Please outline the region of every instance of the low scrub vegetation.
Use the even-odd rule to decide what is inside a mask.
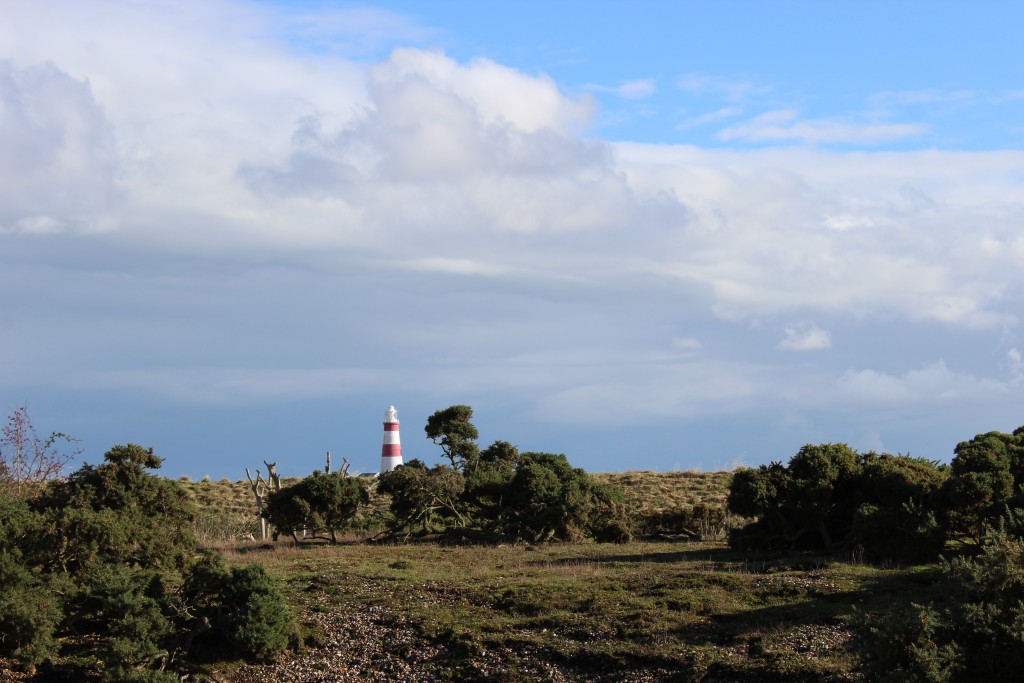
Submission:
[[[375,480],[327,472],[283,481],[265,500],[264,519],[289,541],[246,543],[258,523],[250,487],[243,482],[171,481],[155,476],[161,458],[135,445],[113,447],[100,465],[87,465],[63,478],[54,441],[36,439],[33,451],[44,472],[10,466],[10,439],[0,442],[0,660],[19,662],[21,678],[109,681],[276,680],[293,665],[292,680],[315,680],[318,671],[363,671],[350,680],[975,681],[1015,678],[1024,641],[1024,430],[985,433],[957,445],[950,465],[908,456],[857,452],[843,444],[805,445],[789,460],[727,473],[639,472],[593,475],[571,465],[563,454],[520,451],[508,441],[478,449],[469,406],[454,406],[434,414],[425,428],[446,462],[433,468],[414,460]]]
[[[241,657],[254,659],[272,657],[286,648],[292,629],[290,611],[273,579],[259,566],[228,570],[217,557],[199,554],[190,526],[194,506],[178,484],[151,474],[162,462],[153,452],[131,444],[111,448],[100,465],[85,465],[66,478],[38,482],[31,495],[17,495],[26,489],[0,485],[0,654],[12,656],[29,672],[40,666],[51,676],[75,680],[175,682],[204,658]]]

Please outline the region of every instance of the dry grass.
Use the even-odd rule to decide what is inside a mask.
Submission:
[[[625,493],[627,501],[635,513],[642,514],[648,511],[661,511],[698,504],[724,504],[732,477],[732,472],[696,472],[688,471],[666,472],[642,471],[628,471],[620,473],[601,473],[592,475],[599,482],[620,486]]]
[[[732,472],[673,472],[629,471],[621,473],[601,473],[592,475],[598,482],[611,484],[622,487],[631,511],[638,521],[653,513],[688,507],[698,504],[724,505]],[[194,481],[188,478],[182,478],[177,481],[197,504],[196,532],[202,544],[207,545],[258,538],[259,532],[255,499],[247,480]],[[387,518],[387,499],[383,496],[371,496],[371,505],[361,512],[356,526],[367,536],[380,529],[380,520]],[[284,478],[281,485],[286,486],[297,482],[299,478]]]

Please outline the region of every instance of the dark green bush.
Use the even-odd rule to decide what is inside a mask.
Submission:
[[[85,465],[63,481],[51,482],[36,498],[16,500],[0,495],[0,653],[16,657],[29,669],[62,652],[77,664],[69,664],[83,680],[168,682],[178,680],[175,668],[194,655],[198,644],[210,633],[230,644],[233,652],[251,658],[271,657],[287,645],[292,622],[281,596],[264,570],[256,566],[229,572],[208,562],[192,566],[196,545],[191,529],[192,506],[177,483],[159,478],[147,471],[160,466],[160,459],[141,447],[130,445],[113,447],[100,466]]]
[[[278,531],[290,534],[298,542],[296,532],[304,529],[312,533],[327,532],[333,542],[337,542],[337,532],[347,530],[360,507],[369,501],[368,493],[360,480],[340,472],[327,474],[317,471],[293,485],[269,494],[264,515]]]
[[[25,500],[8,497],[5,489],[0,488],[0,599],[0,653],[8,654],[31,666],[40,663],[56,650],[55,630],[61,618],[60,606],[45,577],[34,571],[25,559],[23,550],[39,531],[38,519],[30,510]]]
[[[983,535],[981,555],[974,557],[960,557],[943,564],[945,606],[913,606],[909,611],[896,615],[890,613],[865,616],[862,622],[864,636],[860,652],[863,669],[869,681],[947,681],[951,683],[1019,680],[1024,667],[1024,537],[1024,511],[1010,512],[995,528],[989,527]]]
[[[975,436],[972,440],[958,443],[950,468],[950,475],[943,488],[942,503],[946,524],[952,533],[979,543],[985,528],[994,524],[1007,507],[1015,508],[1024,507],[1024,426],[1009,434],[994,431]]]
[[[921,562],[934,559],[943,547],[945,536],[936,514],[936,499],[946,477],[946,469],[924,459],[873,453],[859,454],[843,444],[805,445],[786,466],[778,462],[736,472],[731,483],[728,504],[730,512],[754,519],[743,528],[730,531],[730,544],[737,549],[810,549],[830,552],[860,548],[869,559]]]
[[[285,650],[294,631],[293,621],[287,604],[274,581],[261,565],[228,569],[219,555],[206,555],[193,565],[186,574],[181,593],[191,619],[185,624],[183,648],[206,660],[236,656],[259,660],[272,658]]]
[[[381,476],[377,490],[391,497],[390,509],[393,515],[391,531],[411,530],[418,524],[424,532],[431,531],[436,522],[442,530],[454,525],[461,527],[467,525],[461,509],[460,500],[466,485],[464,475],[450,466],[440,465],[428,469],[421,461],[414,459]]]

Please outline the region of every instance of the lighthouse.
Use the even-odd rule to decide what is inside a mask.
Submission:
[[[399,465],[403,464],[400,440],[399,423],[395,406],[390,406],[385,413],[381,464],[380,475],[392,470]]]

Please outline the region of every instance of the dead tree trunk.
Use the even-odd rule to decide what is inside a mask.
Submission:
[[[331,452],[327,450],[326,455],[325,474],[329,474],[331,469]]]
[[[265,460],[264,462],[268,469],[268,474],[271,484],[271,490],[278,493],[281,489],[280,476],[276,469],[277,462],[269,463]]]
[[[248,467],[246,473],[251,488],[256,499],[257,511],[260,524],[261,541],[265,541],[267,537],[266,519],[263,517],[264,501],[267,491],[266,482],[263,480],[259,470],[256,470],[257,476],[255,480],[251,477]]]

